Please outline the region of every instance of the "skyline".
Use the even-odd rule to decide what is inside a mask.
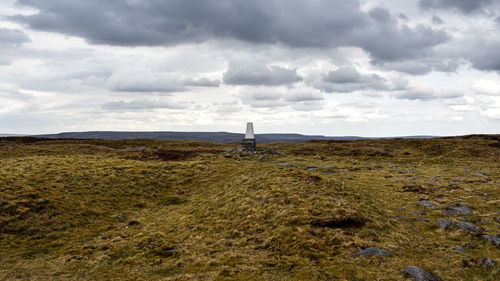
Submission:
[[[43,134],[76,131],[212,131],[243,132],[247,120],[255,123],[255,133],[298,133],[312,135],[379,137],[421,135],[454,135],[500,132],[500,2],[491,0],[470,1],[428,0],[405,1],[349,0],[321,1],[219,1],[215,0],[165,1],[70,1],[7,0],[0,3],[0,114],[0,133]]]

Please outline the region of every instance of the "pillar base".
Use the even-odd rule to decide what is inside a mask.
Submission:
[[[255,152],[257,150],[256,147],[256,143],[255,139],[243,139],[242,144],[242,145],[244,151]]]

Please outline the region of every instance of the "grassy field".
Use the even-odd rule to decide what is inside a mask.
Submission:
[[[500,135],[451,138],[338,141],[316,141],[301,143],[283,143],[259,146],[264,152],[248,155],[237,152],[238,144],[228,145],[199,142],[137,140],[119,141],[79,140],[51,140],[24,138],[0,138],[0,280],[410,280],[403,268],[410,265],[422,267],[445,280],[500,280],[500,247],[479,238],[481,233],[470,233],[457,228],[457,222],[468,221],[484,229],[483,234],[500,234]],[[471,206],[472,214],[445,216],[442,208],[455,203]],[[357,255],[358,250],[375,246],[390,251],[393,255],[364,257]],[[477,262],[477,258],[491,258],[499,264],[488,268]],[[447,230],[440,229],[437,218],[450,219],[454,224]],[[437,207],[424,207],[418,200],[432,201]],[[127,151],[123,149],[144,146],[147,150]],[[234,148],[231,158],[224,157],[227,148]],[[279,150],[279,154],[268,152],[271,146]],[[465,253],[456,251],[457,247],[463,248]]]

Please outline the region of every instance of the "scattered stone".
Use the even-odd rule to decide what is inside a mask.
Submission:
[[[405,272],[409,274],[412,277],[413,281],[438,281],[442,280],[437,276],[427,271],[422,268],[415,266],[406,266],[405,268]]]
[[[426,210],[421,209],[417,211],[412,211],[412,215],[415,216],[422,216],[426,214],[425,211]]]
[[[386,250],[373,247],[369,247],[362,250],[360,250],[356,253],[360,256],[368,257],[371,256],[375,255],[386,256],[392,255],[392,253]]]
[[[328,166],[323,166],[322,169],[334,169],[339,168],[335,165],[326,165]]]
[[[472,169],[467,169],[469,168],[465,169],[463,170],[465,171],[472,171]]]
[[[421,221],[422,222],[429,222],[429,220],[425,218],[416,218],[415,221],[417,222]]]
[[[419,203],[424,206],[426,207],[433,208],[437,208],[437,204],[436,206],[434,203],[424,200],[420,200]]]
[[[397,216],[397,218],[410,222],[412,221],[412,219],[404,216]]]
[[[147,147],[145,146],[142,147],[128,148],[123,149],[123,151],[143,151],[147,149]]]
[[[437,221],[438,223],[441,228],[441,229],[445,230],[451,226],[452,225],[452,221],[445,219],[437,219]]]
[[[403,169],[397,169],[396,171],[399,173],[404,173],[407,171]]]
[[[462,253],[466,253],[466,252],[463,248],[459,247],[453,249],[456,251]]]
[[[461,183],[457,181],[456,181],[452,181],[451,180],[450,185],[457,185]]]
[[[119,214],[115,215],[115,219],[116,218],[119,220],[123,220],[126,218],[122,215]]]
[[[500,235],[482,235],[481,238],[485,241],[491,241],[493,244],[494,245],[500,248]]]
[[[473,176],[482,177],[486,177],[486,175],[483,175],[485,174],[479,172],[479,173],[474,174]]]
[[[307,171],[317,171],[317,168],[314,168],[310,167],[312,168],[307,168]]]
[[[177,247],[173,249],[167,250],[167,252],[172,253],[176,252],[180,249],[186,245],[184,243],[180,243]]]
[[[262,155],[258,157],[259,162],[260,161],[265,160],[265,156],[263,155]]]
[[[274,147],[271,147],[266,151],[270,154],[282,154]]]
[[[455,203],[455,204],[445,207],[444,210],[445,215],[469,215],[473,212],[470,209],[470,207],[462,203]]]
[[[496,262],[494,261],[490,258],[486,258],[486,260],[484,262],[484,266],[487,268],[492,267],[496,265]]]
[[[282,166],[286,166],[295,167],[296,165],[297,164],[289,163],[281,163],[278,165]]]
[[[470,222],[461,222],[457,223],[457,225],[458,227],[465,231],[472,232],[483,232],[484,230],[482,228],[478,227],[472,223]]]
[[[477,259],[471,258],[473,259],[466,260],[462,260],[462,263],[464,267],[479,267],[484,266],[482,267],[488,268],[496,266],[496,262],[490,258],[475,258]]]
[[[462,247],[471,248],[476,248],[477,246],[478,245],[472,242],[468,243],[462,243],[461,245]]]

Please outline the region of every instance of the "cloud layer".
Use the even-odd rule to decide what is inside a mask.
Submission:
[[[458,134],[472,132],[496,132],[500,121],[500,51],[500,2],[491,0],[466,1],[438,0],[312,0],[232,0],[125,0],[121,1],[11,0],[0,4],[0,133],[47,132],[106,129],[141,130],[213,130],[240,131],[241,124],[251,120],[264,131],[344,135]]]

